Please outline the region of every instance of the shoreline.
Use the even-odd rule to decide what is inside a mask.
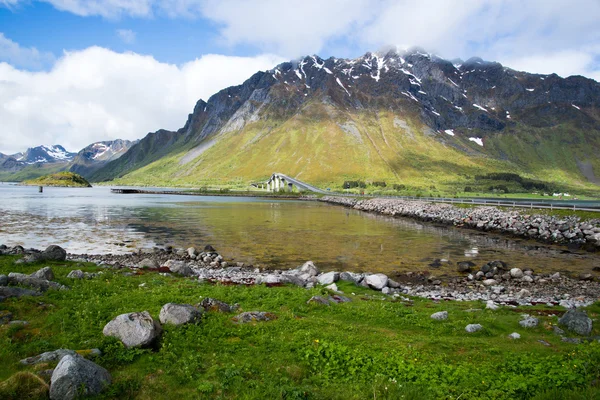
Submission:
[[[326,196],[317,200],[331,204],[339,205],[362,211],[389,216],[397,216],[411,218],[424,222],[435,223],[462,228],[463,227],[479,231],[498,233],[518,238],[532,239],[542,243],[579,248],[592,252],[600,252],[600,217],[598,220],[581,222],[577,217],[559,217],[531,213],[527,214],[515,210],[509,211],[504,211],[492,206],[479,206],[472,208],[461,208],[445,203],[430,203],[426,201],[376,198],[368,199],[361,199],[333,196]]]
[[[208,283],[230,285],[254,285],[279,286],[290,284],[309,289],[320,286],[337,293],[337,281],[349,281],[360,287],[372,289],[374,294],[399,298],[406,295],[438,301],[484,301],[486,309],[503,305],[511,307],[539,305],[558,306],[567,308],[587,306],[600,299],[600,281],[591,274],[573,278],[556,273],[536,274],[532,270],[510,269],[501,260],[490,260],[480,268],[470,264],[458,263],[464,272],[458,276],[446,277],[442,280],[431,276],[426,272],[414,272],[398,273],[388,276],[381,273],[358,273],[347,271],[321,271],[311,260],[294,269],[284,270],[263,269],[240,262],[229,262],[208,244],[201,253],[194,248],[182,249],[156,249],[121,255],[109,254],[67,254],[67,261],[91,263],[103,268],[122,271],[126,275],[137,275],[147,273],[173,274]],[[36,255],[41,251],[33,249],[24,250],[20,245],[11,248],[1,245],[0,255],[24,255],[18,264],[37,260]]]

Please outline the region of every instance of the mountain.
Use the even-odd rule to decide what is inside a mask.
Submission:
[[[85,177],[109,162],[116,159],[125,153],[135,142],[118,139],[118,140],[93,143],[77,153],[68,152],[62,145],[47,146],[43,145],[27,149],[24,153],[9,155],[0,154],[0,181],[22,181],[37,178],[44,175],[56,173],[62,171],[69,171],[77,173]]]
[[[221,90],[207,101],[199,100],[183,128],[175,132],[163,130],[150,133],[120,158],[107,164],[90,177],[95,181],[119,178],[120,183],[146,184],[195,185],[210,182],[247,182],[263,179],[276,171],[316,184],[340,186],[344,180],[357,179],[384,181],[428,189],[437,186],[457,189],[491,173],[512,173],[531,180],[539,180],[577,189],[596,189],[600,172],[600,85],[593,80],[578,76],[562,78],[555,74],[543,75],[516,71],[498,63],[472,58],[464,62],[451,62],[419,50],[404,52],[392,51],[373,53],[351,60],[310,56],[281,64],[269,71],[256,73],[241,85]]]
[[[109,162],[120,157],[136,143],[128,140],[117,139],[113,141],[105,141],[93,143],[79,151],[70,164],[67,170],[81,175],[85,177],[90,175],[97,170]]]

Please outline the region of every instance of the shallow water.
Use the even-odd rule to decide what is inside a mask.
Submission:
[[[479,265],[498,258],[514,266],[532,268],[536,271],[589,271],[595,266],[600,266],[600,255],[581,252],[569,252],[565,249],[463,229],[421,223],[410,219],[381,216],[317,202],[231,197],[123,194],[112,194],[106,186],[88,189],[44,188],[44,193],[38,193],[37,188],[0,184],[0,243],[39,248],[58,243],[72,253],[126,253],[136,249],[169,245],[186,248],[192,246],[200,248],[209,243],[227,258],[272,268],[294,267],[310,259],[324,269],[367,271],[385,271],[430,270],[436,274],[452,272],[455,266],[445,265],[435,269],[428,266],[435,258],[454,262],[470,259]]]

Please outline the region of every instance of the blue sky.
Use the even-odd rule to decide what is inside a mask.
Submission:
[[[297,3],[271,0],[0,0],[0,118],[4,126],[0,134],[0,153],[14,153],[39,144],[61,144],[71,151],[77,151],[91,142],[120,138],[136,139],[160,128],[179,129],[197,100],[205,99],[222,88],[241,83],[256,71],[269,69],[280,62],[308,54],[351,58],[391,45],[402,47],[418,46],[448,59],[476,56],[503,63],[511,68],[539,73],[557,73],[563,77],[577,74],[600,80],[600,2],[596,0],[462,0],[458,2],[438,0],[306,0]]]

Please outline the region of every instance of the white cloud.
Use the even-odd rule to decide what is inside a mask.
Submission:
[[[180,66],[158,62],[153,57],[130,53],[118,53],[99,47],[93,47],[81,51],[65,53],[49,72],[31,72],[18,69],[6,63],[0,63],[0,120],[2,124],[0,139],[0,151],[9,154],[42,144],[61,144],[71,151],[76,151],[93,142],[118,138],[127,139],[138,139],[160,128],[175,130],[183,126],[187,117],[199,98],[207,99],[212,94],[226,87],[241,83],[257,71],[269,69],[282,60],[275,56],[267,55],[252,57],[231,57],[219,55],[207,55]]]
[[[0,62],[4,61],[16,66],[34,69],[39,69],[51,63],[54,59],[54,57],[51,53],[41,52],[34,48],[23,48],[17,43],[4,36],[4,34],[0,32]]]
[[[117,34],[124,43],[128,44],[132,44],[135,42],[136,38],[136,34],[134,31],[127,29],[119,29],[115,32],[117,32]]]
[[[148,17],[152,16],[152,5],[158,0],[40,0],[51,4],[59,10],[69,12],[81,16],[100,16],[111,19],[123,16],[140,17]]]

